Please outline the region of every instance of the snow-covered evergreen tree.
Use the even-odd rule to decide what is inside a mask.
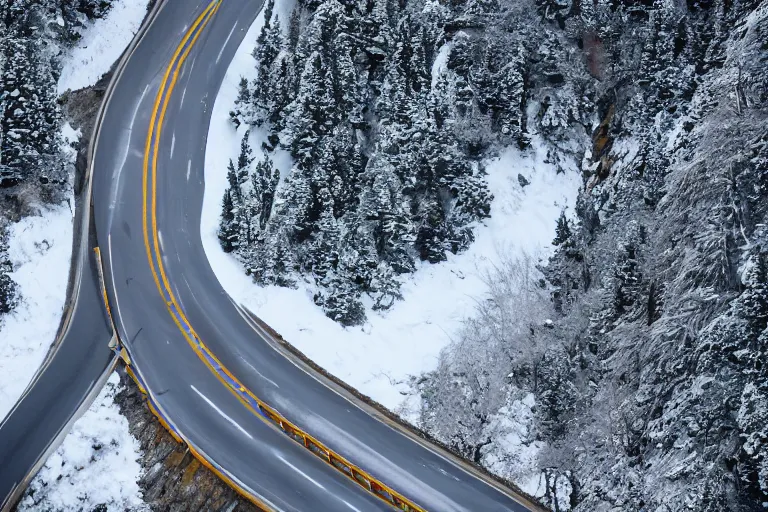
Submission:
[[[235,203],[233,196],[232,189],[227,189],[222,200],[222,209],[221,220],[218,235],[222,247],[225,252],[231,252],[239,247],[239,229],[236,223],[236,216],[237,218]]]
[[[16,283],[12,280],[8,274],[13,270],[8,254],[7,233],[4,226],[0,225],[0,314],[9,312],[14,309],[18,300]],[[0,317],[0,325],[2,322],[2,317]]]
[[[247,79],[243,77],[241,77],[238,87],[238,95],[235,101],[233,110],[229,112],[230,119],[237,129],[243,122],[248,122],[252,120],[254,115],[252,111],[253,105],[250,85]]]
[[[7,187],[34,180],[43,185],[53,182],[59,184],[64,180],[63,171],[54,158],[58,153],[58,134],[60,114],[56,100],[52,65],[49,58],[42,52],[35,38],[21,35],[33,28],[23,25],[34,21],[21,19],[16,22],[0,43],[0,48],[3,71],[0,77],[0,126],[1,142],[0,163],[0,186]]]

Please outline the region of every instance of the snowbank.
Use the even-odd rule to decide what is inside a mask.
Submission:
[[[142,500],[136,476],[142,472],[138,460],[139,443],[129,432],[127,419],[121,415],[114,401],[115,395],[120,389],[118,375],[114,372],[90,408],[74,425],[71,432],[34,479],[27,494],[18,506],[18,511],[87,510],[124,511],[150,510]]]
[[[58,93],[62,94],[68,90],[77,90],[94,84],[112,67],[139,29],[147,11],[148,0],[123,0],[114,2],[112,7],[105,17],[89,23],[75,47],[70,50],[63,60],[61,74],[58,84]]]
[[[492,217],[476,231],[477,241],[463,254],[449,256],[448,261],[439,265],[421,264],[416,272],[406,280],[402,288],[404,299],[384,314],[367,310],[368,322],[362,327],[344,328],[327,318],[312,300],[313,292],[310,285],[292,289],[256,286],[248,278],[239,262],[221,250],[216,234],[226,182],[226,166],[229,158],[236,158],[245,126],[236,131],[227,115],[236,97],[240,76],[252,79],[255,67],[250,55],[262,23],[260,18],[247,35],[230,67],[213,109],[206,156],[205,191],[201,228],[204,249],[219,281],[230,296],[256,313],[308,356],[335,375],[390,408],[405,412],[401,405],[409,389],[408,378],[434,368],[441,349],[447,345],[463,318],[472,313],[475,302],[485,291],[482,277],[487,269],[500,262],[500,254],[511,256],[524,252],[545,256],[554,234],[555,221],[562,208],[574,202],[580,182],[576,173],[557,175],[553,166],[546,162],[546,152],[534,139],[533,149],[525,153],[511,148],[488,163],[490,189],[496,197],[492,206]],[[284,175],[290,166],[290,159],[280,151],[273,161]],[[264,132],[251,130],[251,147],[260,148]],[[518,182],[519,172],[531,183],[524,188]]]
[[[27,217],[9,228],[9,256],[14,269],[10,276],[18,285],[21,300],[16,309],[0,319],[0,412],[0,417],[4,417],[19,398],[43,360],[55,337],[64,306],[72,246],[72,231],[73,213],[67,203],[47,209],[42,209],[39,215]]]

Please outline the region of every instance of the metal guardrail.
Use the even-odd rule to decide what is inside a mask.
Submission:
[[[234,379],[222,371],[219,376],[227,383],[229,388],[258,415],[333,468],[369,492],[398,509],[407,512],[427,512],[424,508],[418,506],[414,502],[329,448],[316,438],[295,425],[273,408],[254,396]],[[258,498],[235,484],[211,461],[204,457],[188,442],[184,440],[182,434],[171,423],[155,403],[142,380],[133,368],[133,364],[127,349],[123,346],[118,345],[113,348],[123,361],[128,374],[135,382],[140,390],[145,396],[150,410],[174,438],[178,442],[186,445],[194,456],[203,464],[232,486],[241,494],[259,507],[266,506]],[[213,361],[219,362],[211,355]]]

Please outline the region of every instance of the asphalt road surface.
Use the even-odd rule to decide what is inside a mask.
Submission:
[[[196,343],[202,342],[218,359],[212,367],[224,366],[246,388],[306,432],[420,506],[431,511],[497,512],[531,510],[505,492],[370,414],[285,357],[249,322],[220,286],[207,261],[200,238],[206,140],[213,102],[235,51],[260,10],[262,0],[166,0],[155,14],[148,29],[129,57],[106,105],[93,158],[93,211],[111,309],[120,340],[131,355],[132,365],[164,420],[227,479],[269,509],[307,512],[392,510],[391,506],[330,467],[243,403],[204,359]]]

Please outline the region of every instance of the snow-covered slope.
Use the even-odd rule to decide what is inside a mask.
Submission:
[[[60,511],[81,510],[136,511],[148,509],[142,500],[142,495],[137,482],[141,469],[138,459],[139,442],[129,433],[128,420],[121,415],[115,402],[115,396],[119,390],[119,379],[117,374],[113,374],[90,408],[76,423],[64,442],[50,458],[30,485],[29,491],[18,506],[18,511]]]
[[[545,162],[546,153],[534,139],[532,148],[524,153],[512,148],[487,163],[488,181],[495,198],[490,219],[476,230],[476,240],[466,252],[448,256],[448,261],[437,265],[422,263],[417,272],[405,280],[402,290],[404,299],[383,314],[367,309],[368,322],[361,327],[345,328],[329,319],[313,302],[314,287],[300,283],[298,289],[255,286],[245,274],[242,265],[232,256],[222,251],[217,236],[222,196],[227,185],[226,166],[229,158],[236,159],[245,127],[236,131],[228,116],[236,97],[240,76],[253,79],[254,67],[251,55],[262,22],[261,18],[249,32],[231,65],[214,106],[206,156],[205,181],[206,185],[201,230],[205,251],[221,284],[232,297],[252,310],[312,359],[335,375],[386,406],[407,414],[403,397],[409,389],[409,377],[434,369],[439,351],[447,345],[465,317],[471,314],[477,298],[485,292],[484,277],[493,266],[499,264],[501,254],[544,256],[554,235],[555,221],[561,210],[574,202],[580,182],[577,173],[557,174],[553,166]],[[290,157],[279,150],[273,159],[284,177],[290,167]],[[258,130],[251,130],[251,147],[259,148],[266,135]],[[531,183],[523,188],[517,180],[520,173]],[[435,72],[440,73],[441,65],[435,65]],[[278,8],[287,11],[286,6],[278,4]]]
[[[68,90],[77,90],[94,84],[107,72],[120,56],[138,30],[147,11],[148,0],[123,0],[114,2],[112,7],[105,17],[91,22],[83,32],[81,38],[73,48],[69,50],[62,63],[61,75],[58,84],[58,93],[62,94]]]

